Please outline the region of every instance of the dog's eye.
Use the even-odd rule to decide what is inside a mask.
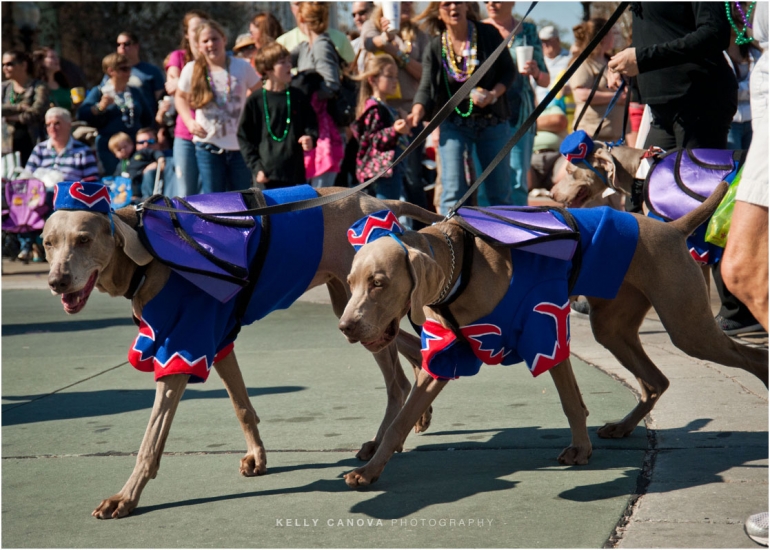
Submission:
[[[78,238],[78,243],[81,244],[87,244],[89,241],[90,243],[90,237],[86,235],[83,235]]]
[[[43,247],[47,249],[52,247],[52,243],[51,242],[46,240],[46,241],[43,242]]]
[[[376,279],[372,281],[372,285],[375,287],[382,287],[382,282]]]

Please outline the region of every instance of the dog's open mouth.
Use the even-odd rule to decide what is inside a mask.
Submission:
[[[376,352],[381,350],[393,341],[398,333],[399,327],[398,319],[393,319],[388,325],[380,338],[370,341],[361,343],[369,352]]]
[[[65,312],[69,314],[76,314],[84,308],[97,280],[98,270],[95,270],[91,275],[83,288],[79,291],[63,294],[61,299]]]

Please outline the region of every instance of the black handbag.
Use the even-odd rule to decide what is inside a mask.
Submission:
[[[358,83],[347,76],[343,74],[341,78],[341,83],[339,91],[331,98],[327,99],[327,111],[335,123],[339,127],[347,127],[355,121],[356,106],[358,95]]]

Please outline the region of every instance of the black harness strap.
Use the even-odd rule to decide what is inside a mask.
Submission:
[[[463,230],[463,261],[462,263],[460,284],[456,291],[445,301],[435,306],[434,307],[447,322],[449,327],[458,339],[464,343],[468,344],[467,338],[463,334],[455,317],[449,307],[462,293],[467,287],[471,278],[472,267],[475,249],[475,236],[469,232]]]
[[[137,266],[133,274],[128,288],[126,292],[123,296],[128,299],[131,300],[137,291],[144,279],[149,264],[145,265],[137,265]]]
[[[234,339],[240,331],[242,322],[265,263],[270,244],[271,234],[271,224],[269,216],[261,216],[261,231],[260,241],[254,257],[249,267],[249,280],[245,287],[237,294],[234,315],[236,323],[226,339]],[[258,188],[252,188],[250,193],[244,193],[244,200],[249,208],[261,208],[266,206],[266,202],[262,193]]]

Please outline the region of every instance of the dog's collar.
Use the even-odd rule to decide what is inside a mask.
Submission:
[[[454,288],[451,287],[456,266],[456,257],[453,245],[451,239],[445,231],[439,229],[443,236],[449,248],[451,256],[451,265],[450,274],[445,285],[440,294],[436,302],[430,304],[431,307],[439,305],[445,300],[443,299],[450,297],[455,291],[460,282],[462,275],[460,276],[455,284]],[[450,291],[450,287],[452,291],[448,297],[447,294]]]
[[[137,265],[127,290],[124,297],[130,300],[135,296],[146,280],[146,272],[149,264],[147,265]]]

